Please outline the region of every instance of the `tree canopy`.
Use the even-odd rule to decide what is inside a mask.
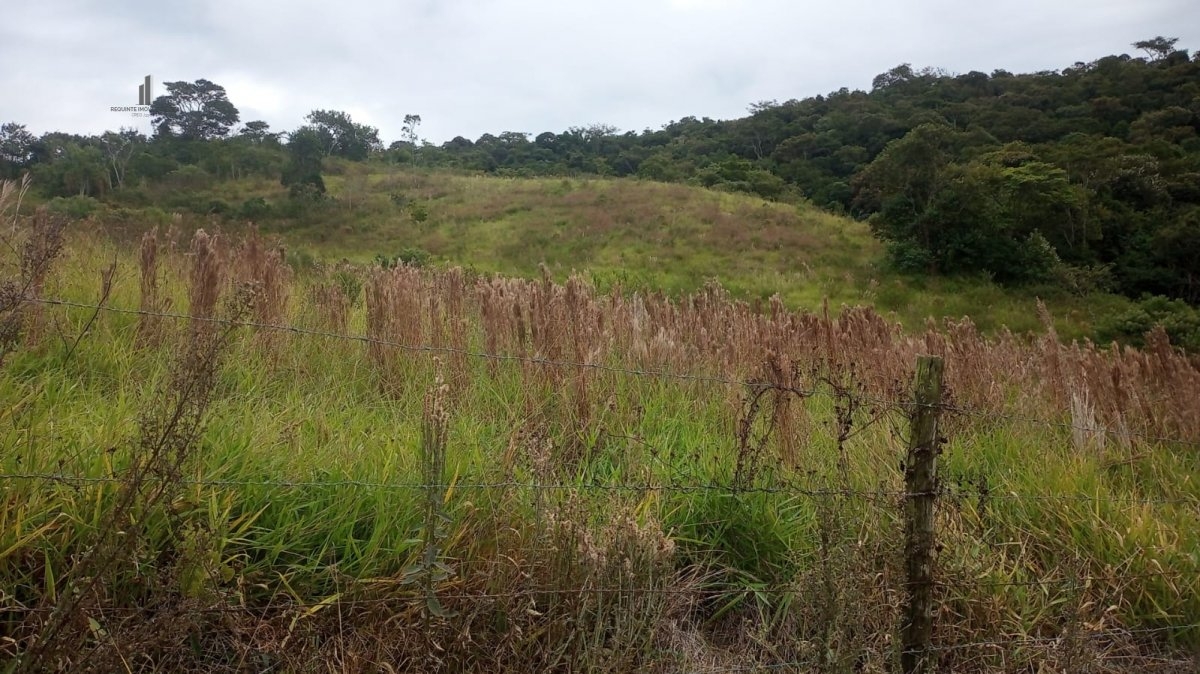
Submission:
[[[168,93],[155,99],[149,109],[158,136],[179,138],[186,140],[211,140],[225,137],[239,120],[239,111],[229,100],[223,87],[205,79],[199,79],[193,82],[180,81],[163,83]]]
[[[359,161],[367,159],[371,154],[382,150],[382,144],[378,135],[378,129],[364,124],[355,123],[349,114],[334,110],[314,110],[306,116],[312,131],[316,134],[325,156],[336,156]]]

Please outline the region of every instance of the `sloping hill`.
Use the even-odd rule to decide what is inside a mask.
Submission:
[[[809,206],[769,202],[756,197],[689,186],[628,179],[507,178],[384,170],[363,171],[363,165],[347,164],[327,180],[334,202],[276,229],[293,245],[317,257],[368,261],[378,256],[428,253],[432,259],[489,271],[535,276],[544,263],[558,279],[574,271],[587,274],[597,285],[679,292],[694,290],[714,278],[737,296],[750,300],[779,294],[789,306],[816,308],[827,298],[832,306],[866,304],[891,312],[909,327],[921,325],[927,317],[970,317],[980,326],[991,331],[1003,325],[1017,331],[1040,329],[1035,309],[1039,294],[1048,303],[1064,337],[1091,335],[1095,320],[1126,309],[1129,301],[1110,295],[1071,296],[1052,288],[1003,289],[983,279],[917,278],[895,274],[887,268],[882,248],[863,223]]]
[[[327,253],[336,251],[352,258],[397,252],[406,247],[419,247],[437,257],[491,271],[532,274],[544,263],[556,273],[586,271],[599,281],[678,291],[693,289],[713,277],[742,294],[767,296],[780,291],[795,300],[821,299],[817,286],[831,276],[865,278],[880,250],[864,225],[807,208],[685,186],[617,179],[513,179],[440,175],[370,175],[370,191],[353,223],[342,224],[336,236],[321,223],[295,231]],[[349,179],[331,181],[331,193],[346,201]],[[403,194],[404,206],[396,206],[390,196]]]
[[[107,208],[107,213],[137,229],[167,220],[169,211],[184,212],[185,225],[210,226],[211,212],[223,214],[222,228],[251,220],[286,242],[296,266],[343,259],[364,263],[395,257],[527,277],[539,275],[544,264],[558,280],[576,271],[602,287],[683,293],[716,280],[742,300],[766,299],[778,293],[789,307],[819,308],[826,299],[834,309],[842,305],[872,305],[913,329],[929,318],[970,316],[981,329],[1040,330],[1035,304],[1040,296],[1048,305],[1062,337],[1095,336],[1097,324],[1131,309],[1130,300],[1108,294],[1071,295],[1056,287],[1002,288],[982,278],[915,277],[896,273],[887,267],[884,251],[863,222],[834,215],[809,205],[772,202],[747,194],[626,178],[515,178],[408,170],[390,164],[331,161],[328,167],[328,195],[322,202],[296,203],[277,182],[265,179],[226,180],[205,185],[157,185],[143,189],[142,208]]]

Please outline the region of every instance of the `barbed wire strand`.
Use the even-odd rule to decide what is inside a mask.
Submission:
[[[700,483],[690,484],[620,483],[587,482],[569,483],[548,483],[513,481],[424,483],[385,482],[358,480],[267,480],[164,478],[157,476],[144,476],[141,481],[156,483],[167,480],[180,485],[210,487],[254,487],[288,489],[308,489],[346,487],[395,491],[457,490],[490,491],[517,490],[694,493],[717,492],[733,494],[773,494],[823,498],[861,498],[871,500],[910,498],[920,496],[963,496],[941,492],[911,492],[900,490],[813,489],[791,485],[764,486]],[[1078,494],[1022,494],[1010,493],[988,493],[985,498],[989,500],[1076,502],[1134,505],[1200,505],[1200,498],[1173,498],[1107,497]],[[121,476],[90,476],[26,472],[22,473],[0,473],[0,481],[37,481],[73,485],[126,483],[129,479]]]
[[[1007,638],[938,645],[902,652],[911,653],[936,654],[975,649],[1008,649],[1024,647],[1050,647],[1069,643],[1073,640],[1125,640],[1200,629],[1200,623],[1147,628],[1117,628],[1048,637],[1015,636]],[[427,598],[422,595],[406,597],[369,600],[330,598],[317,603],[305,604],[288,602],[264,607],[233,606],[197,607],[166,607],[165,612],[179,611],[188,615],[211,614],[257,614],[302,611],[307,618],[324,609],[341,609],[368,604],[395,606],[400,603],[408,604],[407,609],[421,608]],[[811,662],[792,661],[786,662],[708,667],[694,671],[706,674],[727,674],[806,667],[811,666]],[[520,592],[454,595],[435,593],[439,600],[464,599],[512,598],[550,594],[544,590],[531,590]],[[116,613],[135,614],[155,613],[154,607],[95,608],[91,613],[102,618]],[[6,611],[33,614],[52,612],[54,607],[2,607],[0,611]],[[1150,656],[1134,654],[1100,655],[1101,660],[1143,660]],[[1160,655],[1155,659],[1169,663],[1190,663],[1196,660],[1165,658]],[[599,592],[602,588],[582,588],[556,592],[580,593]],[[628,588],[619,588],[612,591],[628,593],[636,591]]]

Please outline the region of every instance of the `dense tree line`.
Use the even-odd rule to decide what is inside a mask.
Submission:
[[[654,130],[622,133],[607,125],[574,127],[562,132],[486,134],[475,140],[458,137],[437,146],[422,141],[417,132],[421,117],[407,114],[401,139],[384,147],[376,130],[337,111],[313,110],[304,126],[289,133],[273,134],[264,122],[250,121],[233,133],[239,115],[219,85],[206,81],[167,83],[168,94],[153,103],[154,137],[125,130],[91,138],[53,132],[36,138],[15,123],[0,128],[0,174],[11,176],[30,169],[47,195],[107,197],[129,185],[163,181],[181,183],[256,175],[279,177],[295,198],[323,198],[322,161],[330,156],[511,175],[596,174],[687,182],[776,198],[806,199],[816,205],[868,220],[898,267],[925,273],[986,273],[1002,283],[1057,282],[1082,290],[1105,287],[1136,297],[1149,292],[1200,304],[1200,55],[1193,59],[1171,39],[1157,38],[1134,44],[1145,56],[1115,55],[1053,71],[1017,75],[1002,70],[956,74],[901,65],[875,77],[871,92],[844,89],[810,99],[754,103],[746,117],[730,120],[684,118]]]
[[[474,142],[462,138],[422,151],[427,162],[512,175],[581,172],[686,181],[755,193],[772,199],[793,193],[829,209],[869,219],[876,235],[888,242],[894,264],[906,269],[940,273],[983,272],[1004,283],[1055,280],[1083,289],[1108,287],[1134,296],[1153,292],[1200,303],[1200,58],[1175,48],[1174,40],[1158,38],[1136,44],[1148,57],[1111,56],[1058,71],[1017,75],[1004,71],[954,74],[902,65],[876,76],[871,92],[843,90],[808,99],[754,104],[746,118],[725,121],[685,118],[655,130],[618,134],[606,127],[575,128],[562,133],[486,135]]]

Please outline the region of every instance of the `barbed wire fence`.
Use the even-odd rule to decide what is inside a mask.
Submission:
[[[957,496],[937,475],[937,457],[944,439],[939,432],[938,417],[949,414],[1054,430],[1107,434],[1178,447],[1200,448],[1200,441],[970,408],[941,400],[941,358],[924,356],[917,365],[918,376],[911,399],[888,400],[856,391],[857,400],[902,413],[910,424],[903,467],[906,488],[898,490],[814,487],[786,482],[771,486],[692,482],[558,482],[507,480],[488,481],[408,482],[356,480],[213,479],[173,478],[178,484],[218,489],[253,488],[288,490],[325,489],[362,489],[396,491],[507,491],[511,490],[670,493],[772,494],[817,499],[859,499],[902,509],[905,529],[904,621],[897,627],[902,636],[897,654],[905,674],[937,671],[939,654],[961,651],[985,653],[1023,648],[1056,648],[1073,636],[1066,634],[1048,637],[1023,636],[948,644],[935,643],[933,630],[937,617],[935,589],[1079,587],[1089,583],[1172,579],[1195,580],[1200,568],[1131,573],[1064,575],[1010,581],[939,579],[937,521],[934,513],[941,500]],[[535,366],[600,371],[620,376],[738,387],[753,391],[780,390],[805,397],[833,395],[822,388],[784,388],[766,381],[513,354],[507,354],[424,344],[409,344],[358,334],[349,334],[290,325],[118,307],[53,298],[31,298],[28,303],[124,315],[214,324],[232,328],[248,328],[379,346],[431,356],[446,355]],[[437,592],[442,601],[476,601],[533,599],[554,595],[611,595],[629,594],[727,597],[738,588],[590,587],[529,588],[507,592]],[[239,614],[306,613],[331,606],[397,608],[419,602],[421,598],[402,594],[377,597],[339,596],[335,601],[301,602],[287,596],[255,605],[196,606],[189,609],[199,614]],[[1193,498],[1152,498],[1074,494],[992,492],[987,495],[988,500],[1029,501],[1134,507],[1161,506],[1182,507],[1200,522],[1200,500]],[[1200,627],[1195,616],[1181,616],[1170,625],[1147,628],[1102,628],[1087,630],[1078,637],[1086,641],[1139,640],[1194,634]],[[84,475],[55,472],[0,472],[0,484],[30,483],[73,489],[124,482],[121,475]],[[696,674],[772,671],[806,671],[812,661],[788,661],[695,669]],[[1108,656],[1143,663],[1158,659],[1165,668],[1200,666],[1200,660],[1168,654],[1158,657],[1144,654]],[[782,595],[795,591],[793,583],[755,587],[755,592]],[[10,606],[0,609],[31,615],[53,610],[47,607]],[[136,607],[103,607],[104,613],[136,615],[142,609]]]

